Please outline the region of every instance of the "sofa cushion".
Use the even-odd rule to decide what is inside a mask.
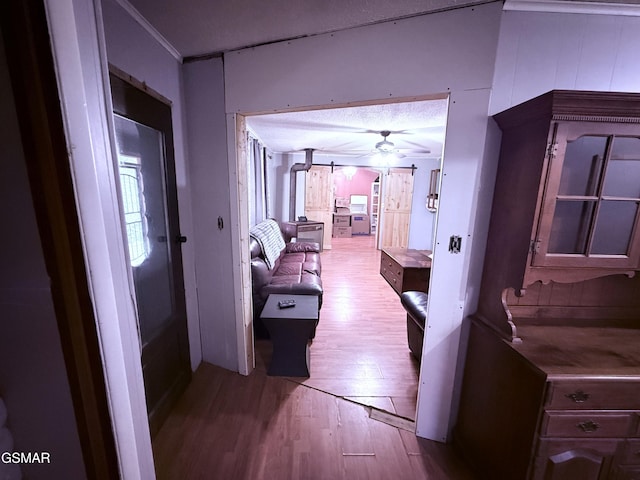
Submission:
[[[281,262],[286,263],[300,263],[304,262],[306,257],[305,253],[286,253],[281,256]]]
[[[260,292],[263,302],[271,293],[310,295],[315,295],[319,297],[319,302],[321,307],[323,289],[320,278],[314,275],[304,274],[298,277],[286,276],[273,277],[273,281],[269,284],[263,287]]]
[[[305,253],[309,252],[313,252],[320,253],[320,247],[319,243],[313,242],[293,242],[291,243],[287,243],[285,249],[286,253],[305,252]]]
[[[283,261],[278,268],[273,274],[273,278],[272,283],[277,278],[284,276],[294,276],[299,277],[302,273],[302,263],[298,262],[287,262]]]
[[[321,275],[321,267],[320,263],[317,263],[313,261],[307,261],[302,264],[302,271],[307,273],[312,274],[319,276]]]

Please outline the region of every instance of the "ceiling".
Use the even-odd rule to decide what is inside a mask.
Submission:
[[[488,2],[485,0],[312,0],[292,2],[291,0],[188,0],[127,0],[162,36],[184,58],[223,52],[299,37],[319,34],[469,5]],[[421,101],[273,114],[248,117],[247,126],[273,152],[302,152],[306,147],[315,149],[314,155],[339,155],[355,157],[371,156],[374,152],[375,144],[383,140],[380,131],[387,130],[391,132],[387,139],[394,144],[394,150],[402,156],[440,158],[442,152],[446,123],[447,99]]]
[[[407,157],[428,157],[439,158],[442,154],[445,132],[448,99],[430,100],[374,105],[262,115],[247,117],[247,126],[272,151],[286,153],[300,152],[307,148],[315,149],[314,155],[370,156],[375,153],[375,144],[383,140],[380,132],[387,129],[390,133],[386,139],[394,144],[394,152]]]
[[[225,52],[273,42],[337,31],[392,20],[422,15],[435,12],[503,0],[282,0],[114,0],[126,7],[132,6],[185,58]],[[640,0],[593,0],[585,2],[570,0],[559,0],[559,3],[601,3],[639,4]],[[521,0],[510,0],[516,3]],[[549,0],[538,0],[542,3]]]
[[[280,41],[325,33],[488,2],[496,0],[262,0],[115,0],[130,11],[135,9],[182,58],[189,59]],[[314,154],[329,154],[359,156],[370,154],[382,137],[379,132],[383,130],[392,131],[388,138],[402,154],[409,156],[440,156],[444,139],[447,104],[446,100],[429,101],[266,115],[248,118],[248,126],[274,152],[296,152],[310,147],[317,150]],[[639,4],[640,0],[599,0],[599,3],[620,3]]]
[[[494,0],[297,0],[127,0],[184,58],[234,50],[267,43],[331,32],[380,22],[475,4],[486,3]]]

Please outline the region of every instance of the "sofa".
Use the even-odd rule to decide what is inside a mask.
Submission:
[[[291,242],[285,243],[280,225],[274,220],[269,219],[259,223],[250,229],[250,245],[254,330],[257,338],[269,338],[268,332],[260,319],[260,315],[269,295],[274,293],[281,294],[314,295],[319,297],[319,305],[321,307],[323,290],[321,276],[320,247],[318,243],[310,242]]]
[[[401,303],[407,313],[407,339],[409,348],[414,357],[420,362],[421,358],[425,327],[427,315],[428,294],[420,291],[406,291],[401,294]]]

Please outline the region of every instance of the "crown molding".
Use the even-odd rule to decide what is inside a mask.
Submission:
[[[510,11],[546,12],[555,13],[574,13],[604,15],[631,16],[640,16],[640,5],[634,4],[609,3],[599,2],[560,0],[506,0],[504,4],[503,11]]]
[[[127,13],[169,53],[182,64],[183,57],[163,35],[155,29],[155,27],[127,0],[115,0]]]

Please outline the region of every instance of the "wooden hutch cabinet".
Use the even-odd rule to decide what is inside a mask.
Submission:
[[[482,478],[494,480],[640,480],[640,276],[635,276],[640,267],[640,94],[564,91],[552,91],[493,116],[503,133],[478,310],[468,321],[468,344],[458,417],[454,431],[454,442]]]

